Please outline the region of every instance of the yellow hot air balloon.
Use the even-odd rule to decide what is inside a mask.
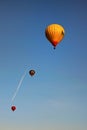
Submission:
[[[65,32],[64,28],[60,25],[58,24],[52,24],[48,26],[47,27],[45,30],[45,34],[47,39],[51,42],[54,47],[55,50],[56,45],[59,44],[62,39],[63,39]]]

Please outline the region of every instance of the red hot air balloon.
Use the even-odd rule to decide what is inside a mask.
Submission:
[[[17,110],[16,109],[16,106],[12,106],[11,109],[13,111]]]

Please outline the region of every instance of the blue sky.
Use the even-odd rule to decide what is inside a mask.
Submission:
[[[68,130],[87,130],[87,35],[86,37],[87,31],[87,4],[86,0],[77,0],[73,1],[65,0],[67,1],[49,0],[20,0],[16,1],[4,1],[0,3],[0,129],[5,130]],[[46,26],[53,23],[57,23],[62,25],[65,29],[65,36],[62,42],[61,42],[54,51],[53,47],[46,38],[44,33]],[[14,104],[17,108],[16,112],[12,112],[10,108],[11,106],[11,100],[13,95],[22,76],[27,68],[27,73],[23,81],[19,91],[16,97],[15,96]],[[33,69],[37,72],[34,77],[30,77],[28,73],[29,69]]]

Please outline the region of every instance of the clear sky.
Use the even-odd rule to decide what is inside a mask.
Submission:
[[[87,4],[86,0],[65,0],[61,1],[57,0],[24,0],[4,1],[0,3],[0,130],[87,130]],[[55,50],[48,40],[46,38],[44,33],[46,26],[53,23],[61,24],[65,29],[65,36],[62,42],[57,46]],[[16,97],[15,96],[14,104],[17,108],[16,112],[12,112],[10,108],[11,106],[11,100],[14,93],[21,78],[21,77],[27,68],[27,73],[23,81],[19,91]],[[33,69],[37,72],[34,77],[30,77],[28,73],[29,69]]]

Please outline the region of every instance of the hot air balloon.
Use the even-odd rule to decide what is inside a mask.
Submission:
[[[52,24],[48,26],[47,27],[45,30],[45,35],[46,37],[51,43],[54,47],[54,50],[56,48],[57,44],[59,44],[64,37],[65,31],[63,27],[61,25],[57,24]]]
[[[29,73],[32,77],[35,73],[35,70],[30,70]]]
[[[13,111],[17,110],[16,109],[16,106],[12,106],[11,109]]]

